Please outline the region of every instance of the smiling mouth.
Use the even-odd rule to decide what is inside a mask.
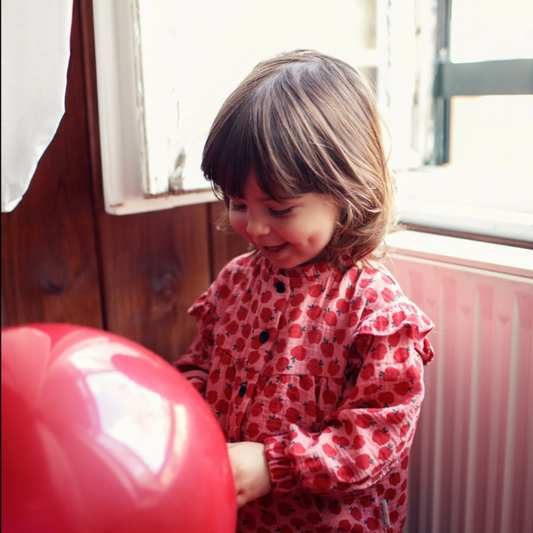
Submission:
[[[264,246],[262,247],[264,251],[272,253],[275,253],[280,251],[289,243],[284,243],[278,246]]]

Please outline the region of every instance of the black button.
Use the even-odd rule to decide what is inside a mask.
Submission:
[[[269,334],[267,330],[265,330],[261,332],[259,336],[259,340],[264,344],[265,343],[269,340]]]
[[[285,284],[281,281],[278,282],[274,284],[276,285],[274,285],[278,293],[284,293],[286,289]]]
[[[239,395],[240,397],[244,397],[246,393],[247,389],[247,382],[243,382],[245,383],[241,383],[239,391]]]

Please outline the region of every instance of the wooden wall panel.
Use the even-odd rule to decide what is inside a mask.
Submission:
[[[170,361],[176,360],[188,347],[196,332],[195,320],[187,315],[187,309],[208,286],[210,281],[206,205],[195,205],[157,212],[126,216],[99,214],[101,253],[102,253],[104,300],[107,329],[140,343]]]
[[[54,138],[41,159],[28,191],[13,212],[1,214],[2,236],[1,278],[2,290],[2,326],[34,322],[68,322],[102,328],[101,304],[94,232],[94,218],[91,183],[91,169],[88,155],[87,122],[81,58],[81,44],[79,28],[79,11],[75,2],[71,40],[71,57],[69,65],[66,98],[66,112]]]

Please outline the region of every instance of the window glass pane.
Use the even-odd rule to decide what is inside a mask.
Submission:
[[[490,60],[533,58],[533,2],[529,0],[507,0],[503,2],[499,0],[452,0],[451,40],[450,55],[451,62],[470,62]]]
[[[475,194],[480,197],[491,196],[497,207],[528,212],[533,211],[533,154],[532,150],[533,128],[533,95],[452,97],[450,147],[450,165],[456,168],[471,169],[473,178],[477,184]]]
[[[464,96],[452,98],[452,110],[450,148],[450,162],[455,165],[530,173],[533,177],[533,153],[532,149],[533,129],[533,95],[494,96]]]
[[[140,130],[147,138],[142,147],[143,165],[146,169],[146,193],[161,194],[168,190],[168,176],[172,175],[181,154],[183,171],[178,172],[183,180],[176,180],[175,188],[191,190],[209,187],[200,170],[203,147],[212,123],[222,103],[258,62],[282,52],[300,48],[310,48],[336,56],[354,65],[376,66],[375,1],[344,0],[237,0],[188,2],[186,10],[177,0],[137,0],[139,19],[138,86],[142,86],[142,99],[137,106],[143,121]]]

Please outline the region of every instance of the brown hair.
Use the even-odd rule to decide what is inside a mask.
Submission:
[[[228,196],[241,199],[247,178],[252,170],[262,191],[274,199],[313,192],[329,196],[340,208],[341,216],[328,247],[328,260],[336,261],[340,255],[347,252],[359,263],[372,256],[387,234],[397,228],[394,206],[394,189],[383,147],[380,119],[372,90],[359,72],[341,60],[314,51],[296,50],[259,63],[250,74],[224,102],[212,126],[204,148],[202,166],[205,177],[212,182],[215,192],[228,203]]]

